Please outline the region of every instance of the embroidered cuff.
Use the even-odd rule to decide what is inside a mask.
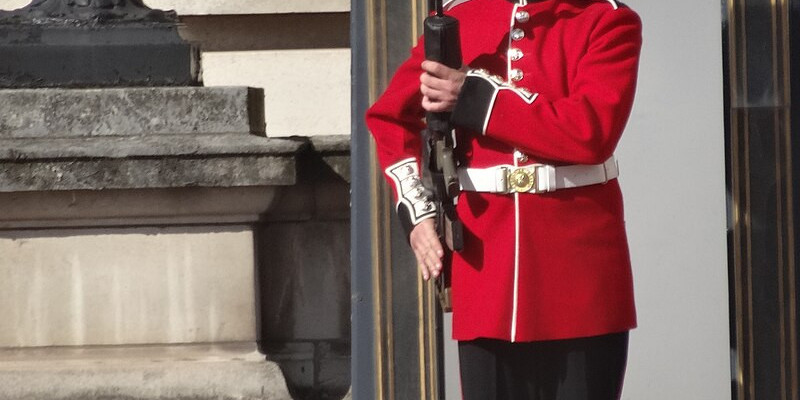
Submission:
[[[454,125],[474,131],[485,135],[494,105],[499,94],[503,90],[509,90],[515,93],[528,104],[532,104],[538,95],[521,88],[517,88],[504,81],[498,76],[491,75],[485,70],[479,69],[468,71],[457,101],[451,116],[451,120]]]
[[[434,216],[437,210],[436,205],[430,198],[422,184],[416,160],[415,158],[409,158],[401,161],[387,168],[386,173],[392,180],[395,186],[398,200],[396,207],[399,217],[408,235],[413,227],[423,220]]]

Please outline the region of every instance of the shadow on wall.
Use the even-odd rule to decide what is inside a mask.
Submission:
[[[299,182],[287,190],[278,209],[267,217],[259,232],[260,296],[261,300],[260,347],[269,359],[279,364],[286,378],[291,394],[295,399],[312,400],[342,399],[350,388],[350,273],[349,172],[348,137],[320,139],[313,144],[314,150],[300,160]]]

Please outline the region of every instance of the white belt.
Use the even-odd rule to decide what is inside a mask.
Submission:
[[[538,193],[551,192],[557,190],[605,183],[610,180],[618,177],[619,172],[617,162],[613,156],[603,163],[594,165],[578,165],[556,166],[541,164],[535,164],[516,167],[512,165],[502,165],[486,168],[458,168],[458,176],[462,190],[470,191],[496,193]]]

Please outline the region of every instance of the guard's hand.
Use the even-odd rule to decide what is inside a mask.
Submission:
[[[424,72],[420,75],[420,89],[423,96],[422,107],[429,112],[448,112],[453,110],[467,73],[464,70],[452,69],[438,62],[426,60],[420,65]]]
[[[444,254],[441,244],[436,234],[433,218],[428,218],[415,226],[410,233],[410,243],[416,257],[420,271],[424,280],[428,280],[432,277],[438,277],[442,269],[442,258]]]

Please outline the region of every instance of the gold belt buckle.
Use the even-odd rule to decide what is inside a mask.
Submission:
[[[510,193],[516,193],[531,192],[536,186],[536,166],[529,166],[527,167],[521,167],[509,170],[507,177]],[[534,194],[537,191],[533,190]]]

